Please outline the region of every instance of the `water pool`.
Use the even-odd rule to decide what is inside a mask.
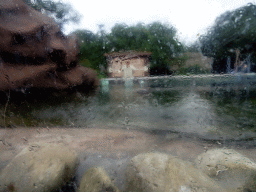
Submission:
[[[1,121],[2,126],[9,124],[26,127],[45,126],[50,126],[95,127],[136,129],[149,131],[162,132],[173,132],[190,136],[214,140],[248,140],[253,141],[256,137],[256,76],[253,74],[238,74],[234,75],[216,75],[167,77],[132,79],[123,80],[121,79],[102,79],[100,88],[94,96],[84,96],[78,93],[66,97],[60,102],[49,99],[42,103],[32,102],[34,103],[24,102],[18,105],[10,102],[9,105],[2,105],[2,114],[5,112],[5,116],[2,115]]]

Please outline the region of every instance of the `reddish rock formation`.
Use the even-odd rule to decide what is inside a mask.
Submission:
[[[81,91],[83,85],[85,89],[97,87],[98,83],[95,72],[90,69],[87,69],[78,65],[78,53],[79,51],[76,36],[72,35],[68,36],[63,35],[59,27],[52,18],[46,16],[35,10],[27,5],[21,0],[1,0],[0,3],[0,91],[13,90],[25,87],[26,88],[53,88],[59,90],[79,86]]]

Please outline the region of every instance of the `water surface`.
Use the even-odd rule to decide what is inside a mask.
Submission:
[[[246,75],[241,75],[217,76],[175,77],[127,80],[102,80],[101,86],[96,95],[88,97],[77,93],[69,96],[61,102],[52,100],[39,103],[30,103],[25,101],[19,105],[11,103],[2,106],[2,116],[1,120],[3,125],[10,124],[17,126],[68,126],[113,128],[118,127],[130,129],[135,129],[155,131],[166,131],[173,132],[210,139],[254,140],[256,136],[256,87],[254,74]]]

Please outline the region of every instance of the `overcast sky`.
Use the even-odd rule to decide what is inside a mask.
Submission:
[[[78,11],[82,16],[80,23],[77,25],[69,25],[65,27],[65,33],[71,32],[77,29],[86,29],[97,33],[99,23],[100,24],[104,24],[108,33],[115,23],[125,23],[129,25],[137,24],[138,22],[142,22],[146,24],[156,21],[160,21],[163,23],[169,23],[176,27],[178,31],[177,35],[180,41],[189,43],[195,41],[198,37],[198,35],[205,33],[208,27],[209,27],[213,24],[216,17],[228,10],[232,10],[251,2],[255,4],[255,1],[243,0],[169,0],[156,0],[152,1],[146,0],[131,0],[127,1],[113,0],[92,0],[88,1],[82,0],[63,0],[61,1],[70,3],[74,9]]]

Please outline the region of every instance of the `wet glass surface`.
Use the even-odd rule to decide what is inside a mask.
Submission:
[[[96,70],[100,79],[100,86],[94,95],[83,94],[78,91],[91,92],[87,89],[82,91],[83,84],[76,87],[72,82],[67,89],[60,91],[56,84],[56,72],[47,71],[47,76],[56,86],[48,89],[35,87],[28,81],[16,80],[17,86],[12,86],[14,80],[3,74],[5,65],[11,68],[17,65],[41,65],[48,59],[41,55],[34,57],[22,53],[26,44],[30,46],[35,42],[41,42],[50,34],[44,26],[36,32],[11,34],[10,50],[3,46],[0,51],[0,65],[2,69],[3,83],[8,78],[9,85],[0,92],[0,136],[1,152],[0,171],[25,146],[36,141],[64,143],[77,150],[81,161],[74,179],[58,191],[76,191],[83,174],[90,167],[101,166],[105,168],[120,189],[124,189],[125,172],[126,166],[135,155],[149,151],[166,153],[193,162],[198,159],[199,154],[215,148],[234,148],[240,153],[245,155],[255,162],[256,158],[256,59],[255,55],[256,43],[256,5],[251,3],[245,4],[234,2],[232,5],[223,1],[191,2],[172,3],[160,2],[154,3],[151,10],[149,1],[142,4],[128,2],[125,9],[106,2],[111,8],[98,2],[96,6],[79,4],[82,10],[74,11],[72,6],[61,2],[57,3],[60,10],[51,11],[55,3],[48,1],[41,2],[50,4],[42,9],[36,0],[24,0],[31,6],[52,17],[61,26],[54,38],[66,39],[65,34],[72,32],[78,36],[80,52],[76,60],[63,67],[64,55],[62,51],[49,49],[44,47],[50,60],[58,65],[58,72],[73,68],[78,64]],[[116,71],[123,71],[124,76],[120,75],[112,76],[112,69],[105,54],[123,52],[147,52],[148,57],[143,68],[130,67],[133,63],[127,62],[126,67],[116,64]],[[241,174],[240,170],[218,178],[220,184],[230,188],[241,185],[232,177]],[[83,14],[90,14],[83,18],[87,21],[76,26],[67,24],[79,20],[79,12]],[[131,17],[137,14],[139,19],[130,24]],[[3,45],[9,40],[1,32]],[[136,71],[144,70],[144,75],[134,75]],[[122,77],[119,79],[103,79],[107,77]],[[90,21],[96,27],[95,29],[89,28]],[[12,51],[12,47],[17,46],[19,51]],[[132,78],[146,75],[151,77]],[[34,47],[28,51],[37,52]],[[5,12],[0,8],[0,16]],[[242,176],[242,182],[248,178]],[[68,2],[75,5],[75,0]],[[180,190],[188,190],[182,186]],[[38,88],[41,92],[35,93]],[[44,93],[41,89],[49,91]],[[93,15],[90,10],[98,15]],[[167,10],[161,10],[162,6]],[[103,12],[103,18],[99,17]],[[116,16],[111,14],[120,13]],[[75,44],[74,49],[79,47]],[[144,21],[142,15],[146,16]],[[181,27],[182,22],[185,28]]]

